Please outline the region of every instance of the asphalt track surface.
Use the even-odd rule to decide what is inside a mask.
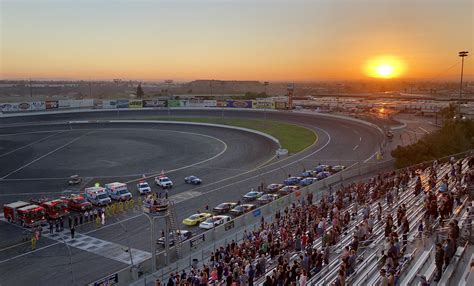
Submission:
[[[204,128],[193,126],[142,124],[102,124],[99,120],[127,119],[135,119],[150,116],[209,116],[263,119],[263,112],[208,110],[143,110],[141,111],[99,112],[42,115],[0,119],[1,134],[57,130],[68,126],[67,121],[78,120],[98,120],[99,123],[69,126],[69,130],[46,139],[54,141],[54,146],[42,146],[41,137],[53,135],[49,132],[33,138],[20,136],[6,136],[11,143],[1,145],[0,156],[31,142],[40,141],[19,151],[24,153],[24,157],[16,156],[1,162],[0,199],[12,200],[12,193],[60,192],[65,183],[61,176],[65,177],[78,168],[83,168],[84,164],[69,167],[59,161],[75,161],[81,153],[72,147],[76,143],[90,150],[90,141],[84,139],[89,136],[102,138],[99,131],[114,137],[126,137],[128,143],[115,151],[127,153],[141,149],[136,156],[113,160],[108,155],[98,159],[112,168],[117,167],[122,175],[136,175],[142,172],[153,172],[161,169],[170,170],[185,167],[178,157],[185,156],[187,165],[217,156],[224,148],[220,141],[203,135],[212,136],[225,142],[227,149],[219,156],[202,164],[168,173],[177,185],[169,194],[176,199],[176,210],[179,221],[198,210],[203,211],[205,205],[212,207],[223,201],[236,201],[245,193],[261,183],[281,182],[289,174],[299,174],[302,169],[313,167],[319,163],[350,165],[358,161],[370,161],[375,152],[379,150],[383,137],[380,132],[370,126],[341,119],[282,112],[267,112],[266,118],[304,125],[318,133],[318,141],[306,150],[285,159],[276,159],[262,167],[256,168],[272,156],[276,147],[270,140],[245,132],[231,131],[220,128]],[[0,248],[0,279],[2,285],[71,285],[70,258],[65,244],[44,237],[40,242],[36,251],[29,252],[27,243]],[[149,252],[150,248],[148,220],[142,215],[134,213],[118,217],[127,230],[128,239],[119,223],[110,218],[105,227],[96,230],[91,224],[79,228],[78,232],[94,238],[124,246],[129,241],[132,248]],[[103,256],[100,252],[86,251],[71,247],[75,285],[82,285],[124,268],[127,264]],[[153,144],[147,143],[147,138],[161,138],[154,133],[164,129],[174,141],[181,142],[183,134],[174,131],[194,133],[186,137],[205,144],[195,152],[186,149],[186,144],[159,143],[164,149],[175,148],[181,153],[167,156],[168,152],[162,151],[152,155]],[[21,234],[21,229],[0,221],[0,239],[5,243],[17,241]],[[110,172],[99,164],[95,164],[86,183],[113,181],[113,177],[97,178],[94,174],[105,176],[116,172]],[[199,176],[204,180],[203,186],[184,186],[181,181],[183,177],[192,173]],[[79,137],[71,144],[71,151],[61,149],[53,153],[13,173],[8,174],[31,162],[31,158],[38,158]],[[21,179],[47,178],[54,175],[61,178],[56,180],[21,181]],[[94,152],[114,152],[103,147],[97,147]],[[119,168],[124,165],[133,165],[130,169]],[[123,182],[135,176],[121,177]],[[138,148],[130,148],[129,144],[137,144]],[[188,228],[194,232],[200,232],[198,228]],[[63,164],[64,170],[55,164]],[[21,126],[30,124],[36,125],[32,127]],[[124,129],[122,133],[116,129]],[[52,128],[49,124],[56,123]]]

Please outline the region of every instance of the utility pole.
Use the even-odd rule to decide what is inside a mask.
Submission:
[[[463,75],[464,57],[468,57],[468,51],[463,51],[459,52],[459,57],[463,58],[462,59],[461,71],[460,86],[460,94],[459,111],[459,118],[462,118],[461,112],[462,98],[463,79]]]
[[[30,77],[29,83],[30,97],[33,98],[33,91],[31,78]]]
[[[91,85],[91,80],[89,77],[89,98],[92,98]]]

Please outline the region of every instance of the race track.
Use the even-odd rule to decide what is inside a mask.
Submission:
[[[110,181],[115,178],[95,176],[105,176],[121,174],[123,182],[137,174],[165,170],[180,169],[168,174],[177,183],[170,195],[176,202],[176,210],[179,221],[207,205],[212,207],[223,201],[235,201],[248,191],[263,182],[267,184],[280,182],[290,174],[299,174],[302,169],[313,167],[319,163],[350,165],[359,161],[369,161],[380,147],[383,138],[379,131],[369,126],[347,120],[285,112],[266,112],[268,120],[277,120],[299,124],[314,130],[318,136],[318,141],[304,151],[285,159],[274,160],[262,167],[256,168],[272,157],[276,148],[275,143],[263,137],[246,132],[216,128],[176,125],[135,123],[131,124],[100,123],[104,120],[145,118],[151,116],[210,116],[263,119],[263,112],[256,112],[221,110],[144,110],[134,111],[93,112],[31,116],[0,119],[1,134],[47,131],[69,129],[56,138],[53,147],[46,143],[53,137],[45,139],[43,147],[41,142],[7,155],[7,153],[53,134],[45,133],[25,140],[22,135],[6,137],[9,143],[0,145],[5,149],[0,149],[0,176],[4,178],[0,182],[0,200],[11,201],[17,192],[59,192],[66,188],[64,178],[77,168],[81,168],[93,178],[89,183]],[[27,244],[10,247],[0,246],[0,279],[3,285],[71,285],[69,258],[65,244],[53,239],[43,238],[37,251],[26,253]],[[129,236],[124,236],[122,226],[111,217],[105,227],[97,229],[92,225],[83,226],[77,230],[88,239],[123,246],[130,242],[131,247],[146,254],[150,249],[148,220],[138,213],[119,216]],[[127,263],[118,260],[104,252],[71,247],[73,256],[74,284],[83,285],[126,267]],[[128,144],[139,144],[141,152],[137,156],[113,160],[113,150],[108,150],[103,146],[93,151],[105,155],[100,158],[93,154],[87,154],[76,167],[68,167],[67,162],[75,162],[81,153],[74,147],[75,143],[90,150],[90,144],[81,140],[88,136],[99,136],[101,131],[115,138],[127,137],[122,143],[128,146],[116,147],[115,152],[128,153],[138,148],[130,148]],[[0,222],[0,239],[5,245],[21,236],[20,228]],[[154,144],[145,142],[161,140],[156,130],[163,130],[171,137],[159,144],[165,148],[174,148],[180,156],[161,151],[150,155]],[[185,186],[180,182],[183,177],[192,173],[201,177],[205,183],[201,186]],[[69,142],[75,138],[81,138],[72,143],[70,151],[61,149],[11,174],[15,170]],[[186,149],[187,144],[182,144],[183,134],[178,132],[191,132],[188,137],[201,147],[193,151]],[[111,171],[94,162],[94,169],[88,169],[86,163],[95,157],[110,165]],[[218,140],[224,141],[228,148],[215,159],[187,168],[182,167],[214,157],[225,148]],[[99,123],[70,125],[66,122],[74,120],[99,120]],[[34,183],[34,191],[27,187],[32,182],[24,179],[47,178],[58,176],[62,179],[40,180]],[[49,166],[61,160],[66,162],[59,166]],[[125,135],[117,129],[132,130]],[[123,170],[119,167],[129,165],[130,169]],[[208,137],[202,139],[202,135],[211,136],[220,140]],[[16,160],[16,152],[23,155]],[[188,228],[194,232],[200,232],[195,228]],[[27,127],[31,122],[36,125]]]

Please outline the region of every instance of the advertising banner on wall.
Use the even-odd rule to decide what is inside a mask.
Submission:
[[[167,101],[165,100],[159,100],[153,99],[155,100],[143,100],[143,107],[167,107]]]
[[[287,103],[285,102],[275,102],[275,109],[287,109]]]
[[[216,107],[217,105],[217,101],[215,100],[204,100],[203,103],[204,101],[204,106],[207,107]]]
[[[35,102],[30,102],[30,109],[31,111],[35,111],[46,110],[46,108],[45,101],[33,101]]]
[[[102,103],[102,108],[105,109],[112,109],[116,108],[116,100],[103,100]]]
[[[182,106],[180,104],[180,100],[168,100],[167,102],[167,106],[170,107],[178,107]]]
[[[20,112],[29,111],[31,108],[31,104],[28,102],[23,102],[18,104],[18,111]]]
[[[65,108],[70,108],[70,100],[59,100],[58,103],[59,103],[59,107],[60,109]]]
[[[128,108],[129,106],[129,100],[117,100],[116,103],[116,107],[119,108]]]
[[[0,108],[2,112],[6,113],[11,112],[18,112],[19,110],[19,103],[2,103],[1,105],[0,103]]]
[[[103,100],[99,99],[95,99],[93,103],[94,110],[95,109],[102,109],[103,107]]]
[[[217,100],[216,105],[218,107],[227,107],[227,101],[223,100]]]
[[[262,101],[254,100],[256,101],[252,101],[252,108],[257,109],[274,109],[275,107],[275,105],[273,101]]]
[[[57,101],[47,101],[45,102],[46,106],[46,109],[49,110],[54,109],[58,109],[59,107],[59,102]]]
[[[252,108],[252,101],[250,100],[247,101],[243,100],[228,100],[227,103],[227,107],[234,108]]]
[[[135,100],[129,100],[129,108],[142,108],[143,106],[143,100],[139,100],[133,99]]]

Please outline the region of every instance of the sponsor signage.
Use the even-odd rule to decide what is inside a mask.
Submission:
[[[3,103],[5,104],[0,104],[0,108],[2,112],[18,112],[19,110],[19,104],[17,103]]]
[[[102,104],[102,108],[107,109],[112,109],[116,108],[116,104],[117,105],[115,100],[103,100]]]
[[[273,101],[253,101],[252,104],[253,102],[252,108],[259,109],[274,109],[275,107],[275,105]]]
[[[47,110],[54,109],[58,109],[59,107],[59,102],[57,101],[47,101],[45,102],[46,104],[46,108]]]
[[[30,110],[44,110],[46,109],[45,102],[46,101],[35,101],[30,103]]]
[[[143,106],[143,100],[130,100],[129,103],[129,108],[142,108]]]
[[[234,221],[229,221],[231,222],[227,222],[224,226],[225,231],[227,231],[234,228]]]
[[[216,106],[219,107],[227,107],[227,101],[223,100],[217,100],[216,102]]]
[[[117,100],[116,103],[116,107],[119,108],[128,108],[129,106],[129,100]]]
[[[215,100],[204,100],[203,102],[205,107],[216,107],[217,105],[217,101]]]
[[[253,217],[257,217],[261,216],[261,210],[259,209],[257,209],[252,212]]]
[[[178,107],[182,106],[180,104],[180,100],[168,100],[167,103],[168,107]]]
[[[228,101],[227,102],[227,107],[234,108],[252,108],[252,102],[251,100],[247,101],[243,100],[236,100],[234,101],[230,100]]]
[[[30,110],[31,106],[30,103],[26,102],[22,102],[24,103],[19,103],[18,106],[18,110],[21,111],[25,111]]]
[[[274,105],[275,105],[275,109],[287,109],[287,103],[285,102],[275,102]]]
[[[93,103],[94,109],[102,109],[103,107],[103,101],[99,99],[100,100],[95,99]]]
[[[59,106],[60,110],[62,108],[69,108],[70,106],[70,100],[61,100],[57,101],[59,102]]]
[[[203,234],[200,235],[190,240],[190,246],[193,247],[198,245],[205,241],[205,235]]]
[[[165,100],[143,100],[143,107],[167,107],[167,101]]]
[[[114,273],[114,274],[109,275],[92,283],[88,284],[91,286],[102,286],[117,285],[119,281],[118,277],[118,273]]]

